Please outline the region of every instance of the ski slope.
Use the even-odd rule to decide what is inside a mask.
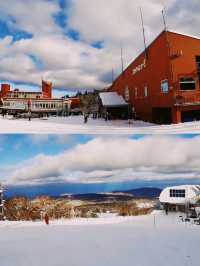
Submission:
[[[128,266],[132,265],[139,266],[167,266],[171,265],[176,266],[190,265],[195,266],[199,266],[199,250],[200,226],[182,223],[178,216],[172,215],[167,216],[160,212],[155,212],[149,216],[129,217],[105,217],[92,219],[63,220],[52,222],[47,226],[40,222],[0,222],[0,261],[2,266],[41,266],[45,265],[52,266],[81,266],[85,265],[90,266],[100,266],[104,265],[115,266]]]
[[[69,117],[51,117],[47,119],[32,119],[30,122],[26,119],[14,119],[10,117],[0,118],[0,133],[7,134],[5,133],[39,134],[104,134],[125,134],[129,135],[136,134],[190,134],[194,133],[199,134],[200,132],[200,121],[191,122],[173,125],[156,125],[148,123],[141,121],[131,121],[131,125],[126,121],[107,121],[107,122],[102,119],[95,119],[89,118],[88,123],[84,125],[82,116],[73,116]]]

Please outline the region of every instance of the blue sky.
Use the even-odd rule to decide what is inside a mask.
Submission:
[[[56,96],[66,95],[66,93],[83,89],[103,88],[109,85],[112,80],[111,69],[113,69],[116,77],[120,72],[120,46],[122,45],[124,49],[124,64],[126,65],[143,50],[143,43],[141,29],[141,24],[139,10],[139,6],[143,8],[146,37],[148,43],[152,41],[163,29],[163,24],[161,12],[165,6],[167,24],[170,29],[191,34],[199,35],[199,17],[200,3],[194,0],[187,1],[169,0],[162,0],[158,1],[152,0],[133,1],[125,0],[95,0],[97,1],[86,0],[9,0],[0,2],[0,81],[15,82],[17,86],[27,84],[24,87],[38,90],[41,84],[42,78],[52,81],[55,89],[54,94]]]
[[[12,188],[12,193],[27,190],[28,193],[51,193],[51,195],[61,193],[79,193],[109,191],[121,189],[124,190],[144,186],[150,186],[163,187],[170,184],[200,183],[200,152],[198,148],[200,144],[200,135],[160,136],[151,136],[137,135],[130,137],[78,135],[2,135],[0,139],[0,149],[1,163],[0,161],[1,181],[5,187]]]
[[[13,134],[9,135],[0,135],[0,158],[1,156],[0,166],[4,166],[19,163],[25,160],[30,159],[40,154],[51,155],[55,155],[63,152],[69,149],[74,147],[75,145],[82,144],[92,139],[92,137],[88,135],[32,135],[24,134],[26,135],[20,134]]]

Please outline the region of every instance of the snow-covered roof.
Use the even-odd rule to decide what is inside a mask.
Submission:
[[[123,97],[119,95],[115,92],[107,92],[103,93],[100,93],[99,95],[101,99],[103,106],[111,107],[124,106],[128,105],[125,101]]]
[[[200,193],[200,185],[181,185],[177,186],[167,187],[167,189],[181,190],[184,189],[192,189],[192,190],[197,192]]]

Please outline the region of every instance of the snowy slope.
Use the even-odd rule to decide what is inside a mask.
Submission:
[[[193,225],[186,225],[173,215],[165,216],[157,212],[148,216],[132,217],[133,218],[111,217],[105,218],[73,221],[59,221],[49,226],[39,223],[12,223],[6,222],[0,223],[0,260],[2,266],[41,266],[45,265],[52,266],[85,266],[99,266],[103,265],[116,266],[128,266],[132,265],[139,266],[181,266],[186,265],[199,266],[199,251],[200,227]]]
[[[82,116],[75,116],[73,117],[51,117],[45,120],[38,119],[34,119],[31,121],[24,120],[22,119],[18,120],[14,120],[10,118],[4,118],[0,117],[0,133],[29,133],[34,134],[41,133],[39,134],[47,133],[58,134],[56,133],[65,134],[129,134],[170,134],[193,133],[200,133],[200,121],[186,123],[174,125],[165,125],[161,126],[148,123],[140,121],[134,121],[130,124],[126,121],[111,121],[105,122],[104,120],[100,119],[95,120],[89,117],[88,123],[84,125]]]

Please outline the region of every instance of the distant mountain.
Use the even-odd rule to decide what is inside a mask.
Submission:
[[[61,197],[74,199],[75,200],[95,201],[114,200],[128,200],[136,198],[155,198],[159,197],[160,193],[161,193],[161,189],[157,188],[145,187],[146,188],[141,188],[124,191],[114,191],[110,193],[93,193],[65,195],[61,195]]]
[[[88,191],[88,187],[83,185],[77,186],[68,184],[67,187],[65,183],[59,184],[52,184],[37,186],[10,186],[6,187],[5,193],[4,197],[7,198],[5,199],[17,196],[24,196],[30,198],[35,198],[39,196],[48,196],[53,197],[70,198],[80,200],[94,200],[99,201],[112,199],[119,200],[127,200],[133,198],[155,198],[160,195],[161,189],[148,187],[144,187],[136,189],[133,189],[125,191],[121,190],[108,192],[92,192],[92,193]],[[88,192],[84,193],[81,192],[87,189]],[[104,191],[103,189],[102,187],[102,191]]]
[[[123,193],[127,193],[133,195],[134,198],[155,198],[159,197],[160,194],[162,190],[158,188],[144,187],[145,188],[140,188],[124,191],[123,192]],[[118,193],[123,191],[116,191]]]
[[[116,192],[112,193],[89,193],[83,194],[65,195],[60,195],[61,198],[69,198],[73,200],[91,201],[99,201],[116,200],[129,200],[133,198],[133,195],[131,194],[119,192]]]

